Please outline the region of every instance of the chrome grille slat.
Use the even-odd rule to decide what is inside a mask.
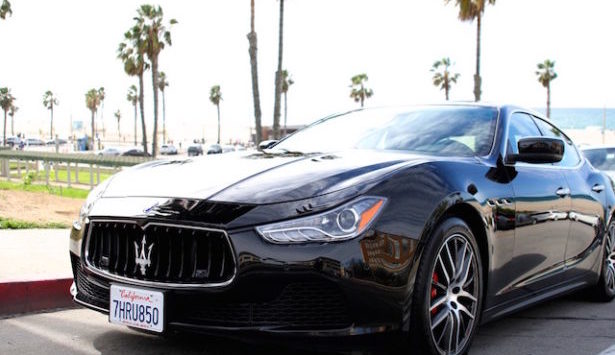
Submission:
[[[87,266],[91,271],[114,279],[141,284],[173,285],[182,287],[203,287],[224,285],[230,283],[235,273],[235,263],[231,246],[227,236],[223,231],[187,226],[150,223],[141,227],[134,221],[102,221],[92,220],[88,225],[84,254]],[[137,258],[140,257],[144,235],[146,259],[151,245],[150,265],[145,267],[145,274],[142,274],[143,263],[137,263]],[[206,270],[201,269],[207,264]]]

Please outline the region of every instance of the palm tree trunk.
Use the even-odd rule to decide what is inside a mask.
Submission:
[[[53,103],[51,106],[50,112],[51,110],[51,114],[50,131],[50,139],[51,139],[55,138],[53,136]]]
[[[154,125],[152,143],[152,157],[156,158],[157,148],[157,140],[158,118],[158,89],[157,85],[158,79],[158,64],[157,59],[159,59],[155,56],[151,58],[152,70],[152,83],[153,87],[154,115]]]
[[[3,138],[3,145],[6,145],[7,140],[6,137],[6,130],[7,116],[7,112],[8,111],[4,110],[4,121]]]
[[[148,152],[147,143],[147,138],[146,125],[144,111],[144,95],[143,90],[144,86],[143,79],[143,73],[142,73],[140,74],[139,75],[139,108],[141,117],[142,125],[142,133],[143,137],[142,139],[143,149],[146,154]]]
[[[219,103],[216,105],[217,107],[218,125],[218,136],[217,143],[220,144],[220,108]]]
[[[550,82],[548,82],[547,85],[547,113],[546,111],[547,118],[550,118]]]
[[[249,50],[251,70],[253,98],[255,119],[255,129],[256,131],[255,142],[256,147],[261,142],[262,138],[261,115],[260,98],[258,80],[257,55],[257,35],[254,30],[255,24],[255,9],[254,0],[251,0],[251,32],[247,35],[249,42]]]
[[[162,91],[162,97],[163,115],[163,142],[161,143],[165,144],[166,142],[166,110],[165,97],[165,93],[166,92]]]
[[[95,142],[94,144],[95,138],[95,110],[91,110],[91,135],[90,150],[92,151],[94,150]]]
[[[132,106],[134,106],[134,145],[137,146],[137,103],[136,103]]]
[[[284,0],[280,0],[279,28],[278,58],[278,65],[275,78],[275,95],[274,108],[273,127],[273,131],[274,139],[279,139],[280,132],[279,128],[280,112],[280,107],[282,83],[282,71],[283,49],[283,24],[284,4]]]
[[[11,115],[11,134],[12,136],[16,135],[14,133],[14,115],[15,114]]]
[[[283,136],[286,136],[287,132],[287,94],[288,93],[284,92],[284,121]]]
[[[474,93],[476,102],[480,101],[481,97],[481,87],[480,66],[481,30],[481,16],[480,11],[477,16],[477,22],[476,45],[476,71],[474,77]]]
[[[101,113],[100,117],[102,125],[102,134],[104,138],[105,136],[105,132],[104,117],[104,100],[101,100]]]

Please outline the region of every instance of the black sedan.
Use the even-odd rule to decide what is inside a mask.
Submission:
[[[150,162],[120,172],[92,191],[71,231],[70,251],[75,281],[71,291],[77,303],[109,315],[110,322],[160,333],[185,330],[224,335],[258,335],[320,337],[383,333],[401,334],[409,340],[408,351],[420,353],[461,354],[468,350],[478,325],[558,295],[587,287],[596,299],[608,301],[615,296],[615,225],[612,220],[615,198],[610,180],[587,163],[564,133],[534,112],[515,107],[470,104],[361,110],[325,118],[262,151],[194,159]]]

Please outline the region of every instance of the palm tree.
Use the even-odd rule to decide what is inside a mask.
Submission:
[[[86,106],[91,112],[91,135],[90,150],[94,150],[95,130],[95,115],[97,111],[100,104],[100,99],[99,92],[93,88],[86,92],[85,96],[85,100]]]
[[[7,15],[11,16],[12,15],[12,11],[10,2],[7,0],[3,0],[1,5],[0,6],[0,19],[1,19],[5,20]]]
[[[11,135],[14,136],[14,117],[19,108],[13,104],[10,108],[9,111],[8,115],[11,117]]]
[[[165,92],[165,88],[169,86],[165,73],[161,71],[159,75],[158,87],[162,94],[163,112],[163,144],[166,143],[166,113]]]
[[[496,0],[455,0],[456,5],[459,7],[459,11],[458,18],[462,21],[467,21],[472,22],[475,18],[477,23],[476,42],[476,69],[474,77],[474,91],[475,101],[480,101],[481,95],[481,84],[482,80],[480,76],[480,59],[481,37],[481,21],[487,3],[494,5]],[[453,0],[445,0],[446,4]]]
[[[138,97],[139,109],[141,118],[142,130],[142,143],[144,152],[148,153],[147,142],[147,135],[144,108],[144,73],[149,67],[144,58],[144,42],[141,35],[142,29],[139,25],[134,25],[124,35],[126,42],[119,43],[118,52],[118,58],[122,60],[124,64],[124,71],[130,76],[137,76],[139,85]],[[136,141],[136,122],[135,124],[135,143]],[[136,105],[135,112],[136,114]]]
[[[152,156],[156,157],[157,145],[158,115],[158,59],[160,52],[164,49],[166,45],[172,46],[171,33],[163,23],[163,9],[159,6],[143,5],[137,10],[138,16],[135,20],[141,29],[141,33],[144,46],[144,52],[151,63],[154,109],[154,123],[152,151]],[[169,20],[169,26],[173,25],[178,22],[174,19]]]
[[[275,76],[275,93],[274,108],[273,127],[273,131],[274,139],[279,139],[280,133],[280,126],[279,122],[280,118],[280,104],[282,89],[282,70],[283,48],[283,29],[284,7],[284,0],[280,0],[279,21],[278,63],[277,70]]]
[[[217,142],[219,145],[220,141],[220,102],[222,99],[222,95],[220,89],[220,85],[213,85],[210,90],[210,94],[209,98],[212,103],[217,106],[218,124],[218,135]]]
[[[452,73],[448,70],[451,66],[450,58],[447,57],[442,59],[435,62],[432,67],[430,71],[434,73],[433,79],[433,83],[437,88],[439,85],[440,89],[445,91],[445,97],[448,102],[449,99],[449,92],[451,88],[451,84],[456,82],[460,75],[459,73]],[[439,71],[440,67],[442,67],[442,71]]]
[[[373,96],[373,90],[365,87],[365,83],[369,80],[367,74],[364,73],[353,76],[351,79],[351,92],[350,97],[356,102],[360,102],[362,108],[364,106],[364,101],[372,96]]]
[[[126,99],[133,105],[134,109],[134,144],[136,147],[137,143],[137,112],[138,94],[137,89],[135,85],[131,85],[129,88]]]
[[[294,82],[292,78],[289,74],[287,70],[283,70],[282,75],[282,92],[284,96],[284,121],[283,136],[286,136],[287,132],[287,93],[289,89],[290,86],[294,84]]]
[[[53,114],[54,106],[59,105],[59,101],[58,100],[50,90],[49,90],[45,92],[43,99],[43,104],[50,112],[51,117],[50,122],[50,139],[53,139]]]
[[[261,142],[262,138],[261,115],[260,99],[258,79],[257,58],[257,35],[255,31],[255,4],[254,0],[251,0],[251,32],[247,35],[249,42],[249,50],[251,70],[252,84],[253,97],[255,121],[255,128],[256,132],[255,141],[256,147]]]
[[[118,137],[118,141],[121,141],[120,124],[121,117],[121,113],[119,109],[114,113],[115,118],[116,116],[117,121]]]
[[[534,73],[538,76],[538,80],[547,90],[547,105],[546,114],[549,119],[550,116],[550,96],[551,92],[550,87],[551,81],[557,78],[557,74],[554,70],[555,61],[547,59],[543,62],[537,65],[538,70]]]
[[[105,95],[105,91],[104,87],[100,87],[98,90],[98,93],[101,105],[100,118],[102,125],[102,134],[104,138],[106,132],[104,122],[104,105]]]
[[[12,95],[9,88],[3,87],[5,88],[0,88],[0,107],[4,112],[3,141],[3,145],[6,145],[6,128],[7,114],[16,99]]]

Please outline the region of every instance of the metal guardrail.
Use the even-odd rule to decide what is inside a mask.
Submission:
[[[50,172],[53,167],[56,183],[66,183],[70,188],[72,184],[79,184],[83,185],[79,180],[79,172],[84,170],[84,165],[89,167],[89,186],[91,189],[100,182],[100,173],[101,167],[106,168],[110,168],[115,171],[122,167],[126,167],[135,165],[152,160],[152,158],[146,157],[107,156],[75,153],[58,153],[31,151],[21,151],[0,149],[0,176],[7,178],[7,180],[11,181],[11,161],[17,164],[16,167],[18,179],[22,177],[22,167],[27,176],[32,168],[38,174],[40,163],[45,171],[45,181],[48,186],[50,183]],[[66,181],[59,181],[57,172],[61,170],[66,170],[67,177]],[[74,182],[73,180],[71,171],[74,172]],[[94,182],[94,174],[96,177],[96,184]]]
[[[104,166],[118,167],[121,166],[131,166],[152,160],[152,158],[146,157],[112,156],[95,155],[91,154],[69,153],[58,153],[31,151],[0,150],[0,159],[23,160],[37,161],[62,162],[84,164],[92,164]]]

